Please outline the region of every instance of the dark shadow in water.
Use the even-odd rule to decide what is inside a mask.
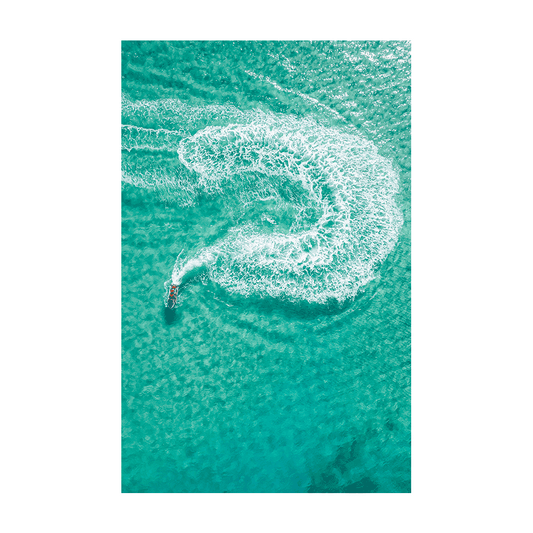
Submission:
[[[395,478],[394,484],[397,488],[393,492],[403,493],[411,492],[411,477],[410,466],[403,468],[397,466],[389,467],[387,462],[382,462],[379,466],[375,466],[370,469],[364,468],[367,457],[365,450],[369,442],[374,440],[384,430],[374,422],[368,422],[365,430],[362,431],[358,438],[339,447],[334,458],[324,464],[321,470],[312,473],[312,481],[308,487],[306,492],[315,493],[367,493],[388,492],[382,490],[380,479],[388,479]],[[386,429],[394,428],[394,424],[390,421]]]
[[[363,477],[362,479],[356,482],[344,487],[340,489],[340,492],[345,493],[374,493],[378,492],[378,487],[371,479],[367,477]]]
[[[376,482],[372,480],[368,473],[362,476],[354,482],[349,483],[344,477],[348,474],[349,466],[361,466],[363,461],[362,452],[364,445],[364,438],[359,442],[355,440],[340,447],[334,460],[327,464],[323,471],[314,476],[313,481],[307,491],[311,493],[372,493],[379,492],[379,488]],[[367,431],[366,439],[370,433]]]
[[[168,325],[173,325],[177,320],[177,310],[176,308],[172,309],[168,307],[164,306],[163,311],[165,322]]]

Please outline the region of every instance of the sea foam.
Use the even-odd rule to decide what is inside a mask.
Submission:
[[[204,269],[213,281],[231,292],[247,296],[267,296],[295,301],[325,303],[333,299],[341,302],[353,297],[375,276],[376,270],[395,246],[403,220],[394,198],[398,192],[399,177],[389,160],[379,155],[374,144],[362,138],[351,127],[330,127],[313,119],[256,111],[241,111],[231,106],[192,106],[175,100],[131,102],[123,99],[123,147],[123,180],[137,186],[162,190],[180,206],[193,205],[198,191],[217,195],[245,206],[267,200],[283,213],[291,206],[294,217],[289,228],[282,232],[275,222],[276,210],[267,217],[273,224],[272,231],[266,233],[259,222],[252,220],[236,226],[214,244],[178,258],[169,283],[180,284],[188,274]],[[130,158],[134,152],[144,153],[142,157]]]

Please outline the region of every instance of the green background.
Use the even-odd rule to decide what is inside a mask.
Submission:
[[[130,2],[118,6],[109,2],[73,3],[25,3],[3,11],[3,194],[4,257],[3,444],[4,523],[9,531],[105,531],[174,528],[228,529],[315,528],[428,531],[521,531],[530,483],[526,473],[529,389],[531,309],[525,293],[532,261],[528,240],[531,169],[521,158],[530,152],[528,64],[526,16],[510,1],[499,12],[486,5],[471,8],[463,2],[408,7],[403,3],[358,6],[332,3],[315,8],[306,3],[289,7],[286,2],[272,2],[268,5],[207,3],[189,5]],[[338,516],[200,517],[175,516],[149,517],[100,515],[99,309],[100,79],[100,18],[105,17],[403,17],[410,15],[432,16],[432,178],[433,422],[432,515],[403,517]]]

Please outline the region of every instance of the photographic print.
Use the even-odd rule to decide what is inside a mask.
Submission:
[[[411,491],[410,414],[410,73],[410,43],[399,42],[126,41],[122,43],[122,432],[122,489],[127,492],[407,492]]]
[[[411,489],[411,46],[407,41],[123,41],[121,62],[122,316],[122,492],[133,493],[410,493]]]

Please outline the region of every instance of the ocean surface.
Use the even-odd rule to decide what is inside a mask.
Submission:
[[[411,424],[410,407],[411,347],[411,212],[410,199],[411,59],[409,42],[122,42],[122,492],[411,492]],[[165,306],[171,285],[180,285],[175,309]]]

